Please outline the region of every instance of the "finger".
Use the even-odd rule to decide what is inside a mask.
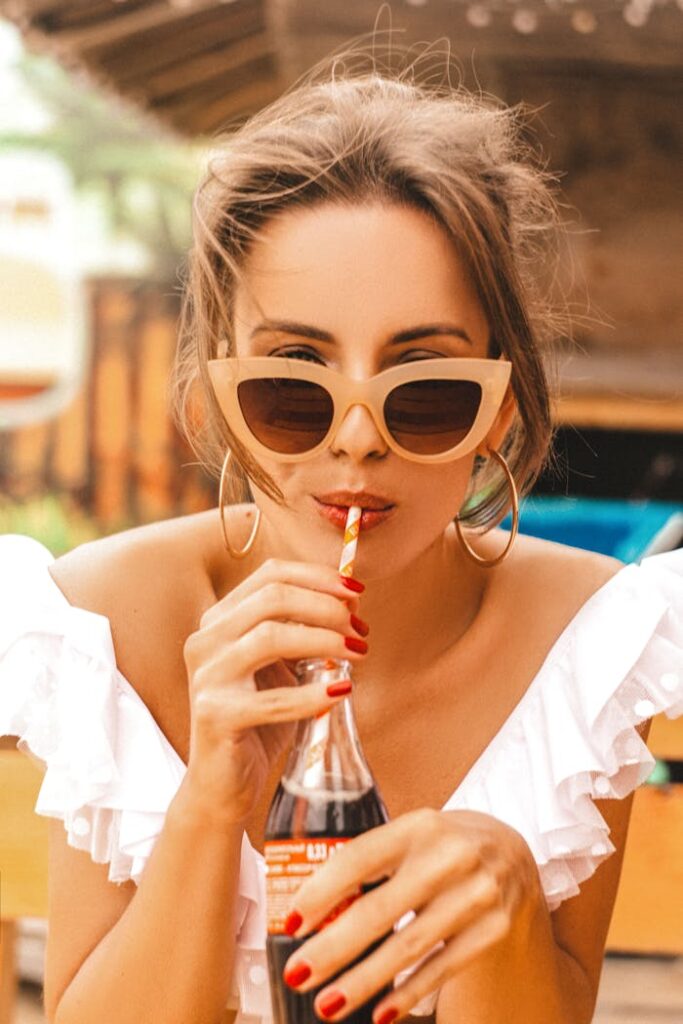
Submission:
[[[468,925],[462,932],[448,941],[442,949],[431,956],[412,974],[376,1005],[373,1011],[373,1024],[387,1018],[392,1020],[406,1015],[420,1000],[435,993],[469,963],[504,939],[509,930],[509,919],[503,910],[496,908],[486,912]],[[341,1014],[335,1019],[343,1019]]]
[[[216,620],[220,620],[254,593],[260,591],[266,584],[280,581],[341,598],[347,602],[350,612],[358,615],[359,605],[359,596],[345,586],[338,572],[330,567],[301,562],[268,559],[258,569],[206,610],[201,617],[200,624],[202,628],[211,626]]]
[[[194,704],[194,714],[199,719],[207,715],[213,726],[219,728],[223,725],[227,734],[236,733],[255,727],[271,724],[296,721],[324,712],[346,697],[351,691],[351,680],[335,680],[334,684],[322,683],[312,683],[304,686],[282,687],[257,691],[242,687],[231,687],[225,690],[205,689],[196,696]],[[348,683],[348,690],[343,692],[342,683]]]
[[[274,665],[279,686],[294,685],[298,682],[292,671],[286,668],[287,661],[295,664],[299,660],[313,657],[354,663],[363,659],[367,652],[367,644],[359,636],[348,642],[365,645],[356,651],[346,645],[347,638],[336,632],[295,623],[282,623],[268,620],[259,624],[235,642],[212,646],[207,652],[205,639],[200,642],[201,634],[194,634],[195,642],[190,648],[187,643],[184,654],[188,670],[189,687],[192,699],[208,691],[215,691],[221,694],[241,688],[253,693],[257,688],[256,679],[264,670],[272,676]],[[277,664],[285,668],[278,672]],[[263,682],[263,674],[258,681]]]
[[[248,597],[225,618],[214,623],[212,632],[227,641],[238,638],[263,621],[286,621],[335,630],[342,635],[360,635],[356,630],[346,602],[341,597],[324,594],[279,581],[268,584]]]
[[[404,858],[406,849],[418,840],[422,851],[431,856],[430,834],[434,832],[434,849],[438,838],[443,845],[443,836],[440,832],[439,813],[425,808],[402,815],[388,823],[353,838],[330,860],[321,866],[302,885],[296,893],[296,910],[303,921],[295,935],[302,936],[317,926],[338,904],[343,897],[357,891],[361,885],[393,874]],[[480,864],[476,849],[468,840],[455,834],[448,837],[447,857],[438,857],[437,864],[429,867],[428,875],[439,885],[471,872]],[[423,877],[426,872],[414,870],[413,877]]]
[[[314,657],[344,659],[357,662],[365,657],[365,653],[345,646],[346,636],[336,631],[294,623],[285,623],[269,620],[259,624],[225,649],[224,656],[225,672],[229,670],[230,678],[238,679],[252,674],[277,660],[285,658],[307,658]],[[353,636],[354,643],[363,644],[361,637]]]
[[[498,897],[487,875],[480,871],[467,877],[455,888],[435,895],[410,923],[395,933],[391,931],[392,923],[412,906],[406,887],[398,872],[392,881],[381,887],[383,900],[376,900],[381,890],[376,890],[355,903],[332,924],[300,947],[287,963],[285,970],[296,974],[297,965],[306,962],[311,972],[300,992],[319,987],[330,977],[335,976],[334,988],[343,992],[347,1001],[346,1012],[363,1004],[398,975],[432,953],[437,946],[491,908]],[[339,973],[343,967],[356,960],[374,941],[384,937],[385,941],[374,951],[345,973]],[[419,898],[411,901],[416,910],[421,902]]]

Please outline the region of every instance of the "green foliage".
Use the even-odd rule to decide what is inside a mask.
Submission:
[[[0,153],[19,149],[50,154],[60,160],[70,170],[77,193],[84,198],[96,197],[105,207],[109,230],[120,237],[131,239],[143,246],[150,258],[153,277],[166,281],[174,281],[191,242],[191,198],[201,170],[202,152],[199,147],[177,140],[160,128],[155,131],[150,118],[143,118],[128,107],[82,82],[50,58],[24,53],[14,69],[30,93],[51,118],[51,126],[39,132],[0,132]]]
[[[68,495],[48,494],[41,497],[19,502],[4,499],[0,500],[0,534],[17,533],[29,536],[41,542],[57,557],[83,543],[131,527],[132,523],[122,523],[104,530],[94,519],[86,514]]]

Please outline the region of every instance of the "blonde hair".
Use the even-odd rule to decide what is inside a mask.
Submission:
[[[377,68],[376,54],[354,49],[317,67],[307,78],[236,130],[219,136],[193,203],[193,245],[188,262],[173,383],[175,420],[207,471],[218,478],[226,450],[231,448],[237,477],[228,483],[231,501],[250,499],[249,479],[281,505],[286,501],[277,485],[233,435],[218,406],[208,378],[207,360],[234,353],[232,314],[235,291],[250,248],[263,226],[284,211],[325,203],[357,204],[376,201],[408,205],[426,212],[444,228],[470,274],[491,329],[490,357],[502,354],[512,362],[511,385],[520,411],[499,450],[507,459],[521,495],[527,494],[549,456],[552,436],[549,390],[541,354],[543,345],[571,326],[564,305],[551,301],[541,282],[547,279],[548,259],[557,255],[559,218],[553,178],[542,166],[536,151],[524,140],[525,110],[471,93],[446,81],[435,85],[419,81],[416,61],[398,72]],[[460,520],[468,525],[489,528],[502,520],[509,507],[509,488],[494,459],[477,459]]]

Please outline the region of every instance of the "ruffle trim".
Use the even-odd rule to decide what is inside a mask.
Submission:
[[[580,892],[579,887],[614,850],[607,825],[593,800],[625,797],[647,778],[656,762],[634,727],[662,711],[671,719],[683,714],[683,550],[654,556],[622,570],[590,598],[557,641],[524,696],[443,809],[469,808],[492,814],[521,833],[536,860],[549,910]],[[53,556],[38,542],[16,534],[0,537],[0,564],[10,585],[0,597],[0,733],[19,736],[19,748],[42,763],[45,773],[35,810],[38,814],[63,819],[69,845],[89,853],[94,862],[109,864],[109,881],[119,883],[140,878],[186,768],[133,687],[118,670],[108,618],[70,605],[47,571]],[[263,938],[265,931],[265,874],[263,860],[244,834],[238,901],[238,942],[231,1002],[239,998],[242,1014],[270,1018]],[[528,785],[510,785],[513,779],[528,780]],[[413,1013],[431,1012],[426,1005]]]
[[[18,571],[7,573],[15,585],[0,597],[0,733],[19,736],[17,747],[42,765],[44,776],[35,809],[37,814],[63,819],[69,846],[89,853],[95,863],[109,863],[108,879],[119,884],[132,878],[137,884],[182,775],[161,747],[160,732],[149,712],[141,715],[136,692],[122,684],[116,665],[108,618],[70,606],[49,576],[50,552],[31,538],[12,536],[0,540],[0,561],[5,571],[13,561]]]
[[[89,854],[94,863],[108,864],[108,880],[118,884],[131,880],[137,884],[164,824],[166,812],[182,781],[186,767],[131,684],[118,672],[108,618],[70,605],[48,572],[54,556],[38,541],[19,535],[0,536],[0,563],[4,579],[12,582],[0,592],[0,735],[18,736],[17,748],[41,765],[44,775],[35,808],[36,814],[63,820],[68,845]],[[269,1015],[267,979],[251,960],[251,948],[262,945],[261,926],[265,929],[261,869],[246,833],[243,840],[236,916],[238,928],[232,999],[240,998],[242,1014]]]
[[[443,810],[473,809],[496,816],[522,834],[535,858],[549,911],[555,911],[563,901],[579,893],[581,885],[616,848],[609,838],[609,828],[593,800],[623,799],[647,779],[656,762],[635,727],[660,712],[673,719],[683,713],[683,550],[649,557],[639,565],[626,566],[590,599],[565,631],[515,710]],[[528,785],[510,785],[510,779],[528,780]]]

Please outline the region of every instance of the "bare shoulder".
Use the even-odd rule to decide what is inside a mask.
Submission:
[[[211,546],[211,524],[215,522],[215,512],[211,510],[138,527],[83,544],[55,560],[50,567],[51,576],[72,605],[107,617],[111,627],[118,668],[151,707],[161,678],[169,682],[182,670],[184,641],[197,626],[202,613],[215,600],[208,570],[208,556]]]
[[[521,607],[531,610],[543,620],[550,618],[569,621],[589,599],[625,567],[624,563],[614,557],[542,539],[520,534],[509,558],[502,564],[499,584],[505,595]]]
[[[569,587],[574,579],[579,587],[595,585],[599,587],[624,567],[624,563],[612,556],[543,539],[521,533],[517,538],[514,551],[518,579],[529,578],[550,573],[551,577],[560,573]],[[509,564],[515,564],[512,556]]]

